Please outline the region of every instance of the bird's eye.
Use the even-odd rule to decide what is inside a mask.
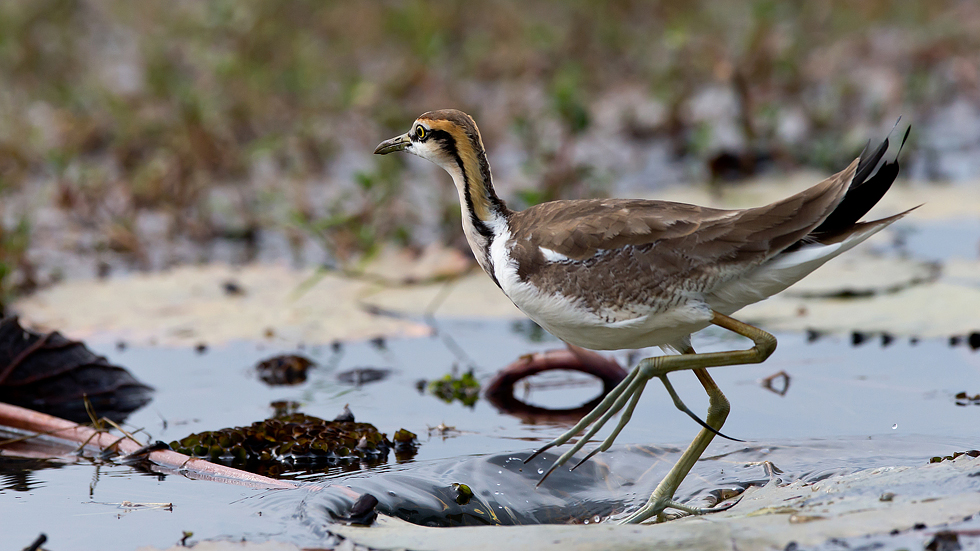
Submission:
[[[416,127],[416,133],[417,137],[421,140],[425,138],[426,134],[426,129],[422,126],[420,125]]]

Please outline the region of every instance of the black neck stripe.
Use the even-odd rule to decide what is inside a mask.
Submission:
[[[470,188],[469,176],[458,150],[455,138],[449,133],[443,130],[431,130],[429,138],[439,142],[443,150],[451,154],[461,172],[463,181],[465,206],[471,222],[478,234],[484,237],[486,241],[483,253],[489,268],[487,272],[495,284],[500,288],[500,284],[495,275],[492,258],[490,254],[490,248],[493,242],[494,234],[490,227],[476,215]],[[481,176],[487,177],[489,171],[481,166]],[[492,198],[496,199],[495,195],[491,194]],[[484,184],[490,183],[485,179]]]
[[[490,241],[493,239],[493,233],[487,224],[476,215],[469,181],[470,177],[459,154],[456,141],[450,133],[443,130],[432,130],[430,133],[430,138],[440,143],[443,150],[451,154],[461,172],[464,185],[464,197],[466,204],[466,209],[469,216],[474,227],[478,233]]]

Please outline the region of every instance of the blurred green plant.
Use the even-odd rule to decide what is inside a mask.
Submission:
[[[590,124],[590,116],[585,96],[584,89],[585,80],[582,67],[577,63],[567,63],[559,68],[552,80],[550,88],[553,107],[559,116],[570,135],[578,135],[587,130]]]
[[[295,226],[317,239],[326,251],[345,269],[353,268],[349,265],[352,260],[363,262],[369,260],[388,242],[403,246],[410,244],[410,235],[406,225],[411,222],[410,215],[402,211],[403,207],[397,200],[402,188],[402,164],[395,158],[376,157],[374,171],[357,171],[353,176],[355,187],[342,192],[327,208],[327,215],[319,217],[312,214],[309,209],[295,209],[291,217]]]
[[[471,369],[460,376],[454,368],[453,372],[444,376],[440,379],[434,380],[428,382],[428,389],[430,393],[447,403],[451,403],[456,400],[460,401],[464,406],[473,407],[479,398],[480,385]]]
[[[20,218],[19,222],[8,228],[0,222],[0,317],[4,316],[8,302],[16,292],[28,290],[35,285],[33,278],[33,270],[27,257],[30,241],[30,224],[29,219],[25,216]]]

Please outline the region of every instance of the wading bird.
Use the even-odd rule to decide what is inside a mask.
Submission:
[[[495,193],[484,145],[474,119],[459,110],[447,109],[422,114],[408,132],[379,144],[376,155],[405,151],[436,163],[451,175],[460,198],[464,234],[480,266],[521,311],[560,340],[597,351],[658,346],[680,354],[642,359],[627,377],[575,426],[534,454],[563,444],[590,425],[585,435],[553,464],[547,475],[578,452],[615,413],[623,411],[616,428],[590,456],[607,449],[628,422],[647,381],[658,377],[678,408],[705,425],[643,506],[624,521],[630,523],[641,522],[671,507],[694,515],[719,510],[694,508],[672,500],[675,490],[725,422],[731,406],[705,368],[762,362],[776,349],[776,339],[767,332],[729,317],[741,308],[782,291],[834,257],[844,253],[909,212],[869,222],[858,222],[888,190],[898,173],[898,161],[880,163],[889,142],[853,161],[845,170],[793,196],[765,206],[741,210],[723,210],[665,201],[618,199],[564,200],[540,204],[521,211],[510,211]],[[713,324],[753,340],[751,349],[698,354],[692,349],[690,335]],[[666,375],[677,370],[693,370],[710,398],[705,424],[681,402]]]

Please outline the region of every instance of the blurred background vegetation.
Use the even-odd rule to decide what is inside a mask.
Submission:
[[[828,171],[842,168],[869,139],[881,139],[901,115],[916,126],[905,166],[919,179],[969,179],[980,173],[980,8],[975,1],[649,1],[523,0],[455,1],[185,0],[4,0],[0,9],[0,301],[66,276],[105,275],[115,269],[157,269],[183,262],[290,258],[299,263],[349,263],[389,243],[418,248],[432,242],[459,244],[458,204],[447,178],[398,156],[371,156],[377,142],[405,131],[420,112],[453,106],[474,114],[484,135],[500,193],[518,206],[560,197],[631,193],[648,195],[660,184],[735,180],[761,172],[807,166]]]

